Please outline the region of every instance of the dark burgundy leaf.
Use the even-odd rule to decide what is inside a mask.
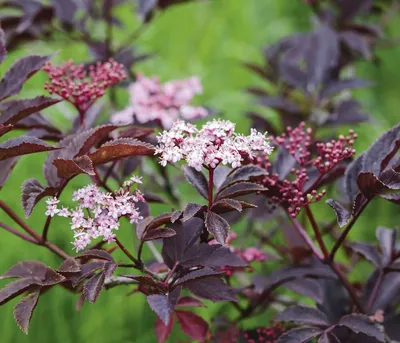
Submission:
[[[75,287],[82,281],[92,276],[93,276],[95,271],[104,269],[104,267],[107,262],[103,260],[97,261],[95,261],[83,264],[81,267],[81,272],[76,275],[75,275],[71,278],[72,286]]]
[[[56,128],[46,119],[39,113],[35,113],[19,121],[15,126],[16,128],[25,129],[42,129],[46,131],[50,134],[51,133],[55,135],[58,135],[61,140],[62,135],[60,131]]]
[[[353,202],[359,192],[359,189],[357,183],[357,178],[360,173],[362,170],[362,166],[364,155],[365,154],[360,154],[355,160],[350,163],[346,169],[344,177],[344,181],[347,195],[348,195],[350,202]]]
[[[279,112],[290,113],[292,114],[301,112],[300,111],[300,110],[296,103],[292,101],[282,97],[278,96],[264,96],[260,98],[258,102],[262,105],[273,109]]]
[[[241,202],[233,199],[221,199],[213,204],[212,208],[211,208],[214,213],[223,213],[227,212],[234,211],[242,212],[242,206]]]
[[[224,198],[232,198],[253,193],[257,193],[262,191],[266,191],[267,189],[257,184],[248,182],[240,182],[230,186],[229,186],[217,193],[217,200]]]
[[[188,296],[184,296],[180,298],[177,304],[177,307],[181,306],[183,307],[187,306],[192,307],[204,307],[204,304],[199,300],[195,298]]]
[[[310,342],[310,340],[321,335],[324,331],[318,328],[312,327],[300,327],[302,328],[298,328],[292,329],[288,331],[281,336],[279,338],[276,342],[277,343],[305,343]]]
[[[273,167],[273,172],[278,174],[279,175],[279,179],[283,180],[284,179],[289,175],[291,169],[295,167],[296,163],[296,161],[294,157],[290,154],[289,154],[287,150],[281,147],[278,147],[277,151],[278,151],[274,161]]]
[[[320,283],[316,280],[310,278],[304,279],[297,279],[293,281],[289,281],[284,284],[284,288],[285,287],[301,295],[303,295],[312,299],[319,304],[323,302],[323,290]]]
[[[356,242],[349,244],[349,246],[353,251],[362,255],[368,260],[372,263],[379,269],[382,265],[382,258],[375,246],[370,244],[358,242]]]
[[[157,315],[155,327],[155,331],[158,343],[165,343],[169,336],[172,330],[174,322],[174,316],[171,316],[167,326],[165,325],[163,321],[159,319]]]
[[[134,138],[132,139],[142,138],[147,136],[151,134],[155,131],[153,128],[149,128],[138,126],[130,126],[130,127],[120,132],[119,135],[120,138]]]
[[[198,316],[192,312],[179,310],[176,311],[176,315],[183,332],[187,335],[194,340],[202,342],[205,341],[208,331],[208,324],[204,320],[204,319]]]
[[[366,59],[370,59],[372,58],[372,54],[370,44],[367,37],[361,34],[359,34],[353,31],[344,31],[340,33],[340,38],[354,53],[359,54]]]
[[[161,226],[162,226],[171,222],[171,213],[164,213],[162,214],[161,214],[152,220],[147,226],[146,230],[150,230],[158,228]]]
[[[217,242],[223,245],[224,245],[230,229],[230,227],[228,223],[224,218],[217,214],[211,211],[208,211],[206,217],[205,224],[208,231],[213,235]]]
[[[220,189],[220,188],[225,181],[227,177],[231,172],[231,168],[227,167],[228,166],[219,165],[218,167],[214,169],[214,187],[215,185],[216,189]]]
[[[5,59],[7,55],[6,44],[5,39],[5,35],[4,31],[0,28],[0,63],[2,63]]]
[[[342,227],[346,225],[347,224],[351,217],[351,213],[344,208],[340,203],[331,199],[328,199],[326,202],[328,205],[332,207],[336,214],[337,220],[340,227]]]
[[[72,0],[54,0],[53,3],[54,8],[56,16],[61,22],[69,24],[73,24],[75,15],[78,9],[78,6],[76,1]]]
[[[394,255],[396,249],[397,231],[397,230],[390,229],[383,227],[378,227],[376,233],[376,235],[379,241],[383,257],[383,263],[386,265],[391,262],[392,258]]]
[[[90,249],[92,250],[88,250],[82,253],[77,255],[76,258],[83,258],[81,257],[88,258],[92,258],[97,259],[106,260],[110,262],[115,262],[112,256],[109,254],[104,250],[94,249]]]
[[[149,230],[146,230],[146,231],[142,238],[143,241],[148,241],[155,240],[163,238],[168,238],[173,236],[176,235],[176,232],[172,229],[166,227],[164,228],[159,228],[161,227]]]
[[[56,271],[60,273],[77,273],[81,271],[80,265],[79,265],[75,259],[71,257],[64,260],[62,264],[58,267]]]
[[[350,1],[342,0],[337,3],[340,5],[341,13],[341,17],[339,18],[343,21],[349,20],[351,19],[358,14],[360,14],[369,11],[372,5],[372,0],[354,0]]]
[[[0,82],[0,100],[2,100],[13,95],[16,95],[21,89],[24,82],[44,66],[47,61],[50,60],[51,56],[42,56],[33,55],[24,57],[14,63],[11,67],[6,73],[3,78]]]
[[[40,184],[37,180],[32,178],[25,181],[22,186],[22,193],[21,198],[24,211],[26,217],[29,217],[32,211],[35,206],[43,197],[48,196],[55,196],[57,192],[57,188],[51,187],[45,187]]]
[[[18,160],[18,157],[14,157],[16,158],[10,158],[3,161],[0,161],[0,191],[3,186],[6,180],[7,180]]]
[[[105,278],[109,278],[112,277],[115,271],[118,266],[118,263],[112,262],[106,262],[104,268],[104,272]]]
[[[210,276],[220,275],[225,273],[222,271],[217,271],[217,270],[205,267],[200,269],[194,270],[189,272],[182,277],[178,279],[175,285],[181,285],[185,284],[185,283],[193,280]]]
[[[185,207],[183,211],[183,214],[182,221],[186,221],[192,218],[199,212],[202,207],[202,205],[194,203],[188,203]]]
[[[147,217],[142,220],[137,224],[136,225],[136,235],[138,239],[141,239],[145,231],[147,226],[152,222],[154,218],[150,216],[151,217]]]
[[[339,47],[337,35],[328,25],[323,24],[318,29],[311,34],[309,47],[305,58],[307,65],[307,91],[312,92],[321,84],[329,70],[333,67],[337,65],[338,60]]]
[[[165,283],[157,281],[153,279],[149,276],[128,275],[127,275],[123,275],[123,277],[130,278],[136,280],[139,284],[148,286],[154,289],[164,293],[168,291],[168,287]]]
[[[246,115],[250,118],[252,123],[251,127],[254,127],[261,131],[266,131],[270,134],[272,135],[276,135],[278,133],[277,132],[275,128],[271,123],[270,121],[264,118],[258,114],[253,112],[247,112]]]
[[[62,100],[43,96],[41,96],[31,99],[12,100],[7,102],[0,103],[0,109],[1,113],[0,120],[0,124],[15,124],[28,116],[53,105],[61,101]]]
[[[400,147],[400,125],[398,125],[387,131],[376,140],[371,146],[364,154],[362,165],[362,171],[367,171],[379,176],[384,169],[386,168],[388,164]]]
[[[166,295],[149,295],[148,297],[147,295],[147,300],[151,308],[163,322],[167,326],[169,322],[173,312],[175,306],[176,305],[171,303],[168,296]]]
[[[23,155],[54,150],[59,149],[52,146],[37,138],[29,136],[24,136],[22,137],[14,138],[4,142],[0,146],[0,161],[6,159]]]
[[[174,211],[171,215],[171,220],[170,218],[171,223],[173,223],[180,219],[180,218],[182,215],[182,211],[178,210],[176,211]]]
[[[53,164],[57,169],[57,177],[62,178],[69,179],[76,175],[83,173],[94,176],[96,174],[94,168],[92,161],[87,155],[82,155],[84,156],[79,156],[73,159],[68,160],[62,159],[54,159]]]
[[[4,288],[0,290],[0,305],[2,305],[9,301],[28,290],[31,287],[37,285],[36,280],[33,278],[27,278],[18,280],[15,281],[10,283]]]
[[[293,306],[278,314],[275,320],[283,322],[292,322],[298,324],[302,324],[320,326],[324,327],[329,326],[329,321],[326,315],[322,312],[315,308],[300,306]]]
[[[214,302],[223,301],[237,301],[235,293],[233,289],[229,286],[224,283],[219,277],[215,276],[211,276],[191,281],[186,284],[186,288],[190,290],[193,294],[201,298],[207,299]]]
[[[328,82],[322,91],[321,97],[322,96],[326,98],[330,98],[338,93],[348,89],[352,89],[366,87],[372,86],[370,81],[357,78],[348,78],[350,79],[335,80]]]
[[[26,334],[28,334],[29,325],[34,310],[38,302],[40,294],[40,288],[37,288],[24,297],[18,302],[14,308],[14,317],[18,325],[22,331]]]
[[[399,295],[400,287],[400,272],[390,272],[385,275],[381,284],[379,291],[375,300],[370,310],[372,314],[378,310],[386,310],[388,306],[392,305],[395,298],[398,293]]]
[[[324,125],[333,125],[354,124],[364,122],[369,120],[369,115],[362,112],[360,103],[358,101],[351,99],[346,99],[336,104],[334,111],[330,115],[325,122]]]
[[[357,179],[357,183],[359,188],[361,192],[367,199],[371,199],[375,196],[389,191],[389,188],[382,183],[373,173],[369,172],[362,172],[358,175]]]
[[[227,186],[240,181],[246,181],[250,180],[251,177],[255,177],[262,176],[267,174],[266,170],[256,165],[246,165],[236,169],[230,173],[224,182],[220,187],[221,189]]]
[[[332,333],[326,333],[326,332],[319,338],[318,343],[340,343],[339,339]]]
[[[385,337],[382,328],[371,320],[368,316],[353,313],[349,315],[342,317],[338,325],[340,326],[344,326],[356,333],[362,333],[368,336],[374,337],[376,339],[381,342],[385,342]]]
[[[83,288],[83,293],[87,301],[92,302],[94,303],[97,299],[100,293],[103,288],[105,280],[105,274],[102,272],[100,272],[90,278],[86,283]]]
[[[185,165],[184,169],[184,173],[187,180],[199,193],[201,195],[206,199],[208,199],[208,182],[205,177],[204,174],[191,167]]]

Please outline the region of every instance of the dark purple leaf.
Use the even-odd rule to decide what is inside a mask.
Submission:
[[[62,263],[56,270],[58,272],[62,274],[63,273],[79,273],[81,270],[80,266],[77,262],[75,258],[70,257],[70,258],[65,259]]]
[[[154,128],[148,128],[140,126],[133,126],[133,125],[128,128],[119,132],[119,137],[122,138],[130,138],[134,139],[143,138],[155,132]]]
[[[53,3],[54,10],[57,17],[62,23],[73,24],[75,15],[78,9],[78,6],[76,1],[72,0],[54,0]]]
[[[37,288],[24,297],[18,302],[14,308],[14,317],[18,325],[22,331],[26,334],[28,334],[29,325],[34,310],[38,302],[40,294],[40,288]]]
[[[299,89],[303,91],[306,91],[306,87],[307,79],[306,73],[303,71],[297,66],[293,64],[288,62],[282,61],[279,65],[279,73],[281,78],[285,81],[291,86],[297,89]]]
[[[248,182],[240,182],[230,186],[229,186],[218,192],[216,201],[217,200],[225,198],[233,198],[244,195],[266,191],[267,189],[257,184]]]
[[[207,299],[214,302],[223,301],[237,301],[235,293],[233,289],[222,281],[222,279],[216,276],[211,276],[191,281],[186,284],[186,288],[190,290],[193,294],[201,298]]]
[[[355,242],[350,244],[349,245],[350,248],[357,253],[361,254],[363,256],[372,263],[379,269],[382,265],[382,258],[375,246],[370,244],[358,242]]]
[[[252,123],[251,127],[255,127],[256,128],[262,132],[267,132],[272,135],[276,135],[277,133],[276,129],[275,128],[270,121],[264,118],[258,114],[253,112],[247,112],[246,115],[250,118]]]
[[[383,184],[373,173],[369,172],[362,172],[358,175],[357,180],[357,182],[359,189],[364,196],[368,199],[372,199],[375,196],[389,191],[388,187]]]
[[[81,272],[76,275],[75,275],[71,278],[72,286],[75,287],[82,281],[94,275],[94,272],[98,270],[103,270],[105,265],[107,262],[103,260],[98,260],[92,262],[86,263],[81,266]]]
[[[208,182],[205,177],[204,174],[191,167],[185,165],[184,169],[184,173],[187,180],[199,193],[201,195],[206,199],[208,199]]]
[[[178,279],[175,285],[182,285],[190,281],[201,278],[212,276],[224,274],[224,272],[222,271],[217,271],[217,270],[205,267],[205,268],[198,269],[196,270],[190,271],[182,277]]]
[[[376,231],[376,235],[379,241],[379,242],[383,257],[383,261],[384,265],[386,265],[390,263],[392,259],[392,256],[394,256],[396,250],[397,230],[390,229],[383,227],[378,227]]]
[[[298,328],[292,329],[286,332],[281,336],[279,338],[276,342],[277,343],[305,343],[310,342],[310,340],[321,335],[324,331],[318,328],[310,327],[300,327],[302,328]]]
[[[36,285],[35,280],[32,278],[27,278],[25,279],[21,279],[10,283],[4,288],[0,290],[0,305],[2,305],[9,301],[28,290],[31,287]]]
[[[139,0],[138,3],[137,13],[138,13],[140,19],[144,21],[145,20],[147,19],[153,10],[157,7],[158,1],[159,0]]]
[[[387,131],[377,139],[365,153],[363,158],[362,165],[362,171],[371,172],[376,175],[379,176],[381,173],[387,166],[390,161],[394,156],[400,147],[400,125],[398,125]]]
[[[278,151],[274,161],[273,167],[273,172],[278,174],[279,175],[279,179],[282,180],[286,178],[289,174],[291,169],[295,167],[296,163],[296,161],[294,157],[290,154],[289,154],[287,150],[281,147],[278,147],[277,151]]]
[[[54,150],[59,149],[52,146],[37,138],[29,136],[24,136],[22,137],[14,138],[4,142],[0,146],[0,161],[6,159],[23,155]]]
[[[1,189],[11,173],[18,160],[18,157],[14,157],[16,158],[11,158],[1,161],[0,162],[0,191]]]
[[[312,325],[325,327],[329,325],[329,321],[326,315],[322,312],[315,308],[300,306],[293,306],[278,314],[274,320],[284,322],[292,322],[298,324]]]
[[[352,124],[356,124],[362,122],[368,121],[370,117],[366,114],[362,112],[360,108],[361,106],[359,102],[352,99],[347,99],[349,100],[344,100],[337,104],[334,110],[327,119],[323,125],[335,125]]]
[[[257,101],[263,106],[271,108],[279,112],[289,113],[294,114],[296,114],[300,112],[300,110],[297,104],[288,99],[278,96],[263,96]]]
[[[12,130],[15,127],[12,125],[6,125],[0,124],[0,137]],[[0,118],[1,120],[1,116]]]
[[[353,202],[359,192],[359,189],[357,183],[357,178],[360,173],[362,170],[362,166],[364,155],[365,154],[360,154],[355,160],[350,163],[346,169],[344,177],[344,181],[347,195],[348,195],[350,202]]]
[[[356,78],[348,78],[350,79],[334,80],[328,82],[322,91],[321,97],[322,96],[328,99],[337,94],[345,90],[359,88],[372,86],[370,81]]]
[[[177,307],[181,306],[183,307],[187,306],[192,307],[204,307],[204,304],[199,300],[190,296],[183,296],[182,298],[181,296],[177,304]]]
[[[146,230],[146,231],[142,238],[143,241],[148,241],[160,239],[164,238],[168,238],[176,235],[176,232],[172,229],[166,227],[164,228],[161,227],[150,230]]]
[[[362,333],[368,336],[374,337],[376,339],[381,342],[385,342],[385,337],[382,328],[371,320],[367,316],[353,313],[349,315],[342,317],[338,325],[340,326],[344,326],[356,333]]]
[[[206,217],[205,224],[208,231],[213,235],[217,242],[223,245],[224,245],[230,229],[230,227],[228,223],[224,218],[217,214],[211,211],[208,211]]]
[[[344,31],[340,33],[340,38],[349,48],[349,49],[365,58],[366,59],[371,59],[372,57],[371,47],[369,42],[368,37],[365,36],[361,34],[359,34],[353,31]]]
[[[344,0],[339,0],[338,3],[340,7],[341,13],[341,17],[339,18],[343,21],[351,20],[354,16],[355,16],[362,13],[368,12],[372,5],[373,1],[371,0],[353,0],[349,2],[350,1]]]
[[[221,199],[214,203],[211,209],[215,213],[223,213],[227,212],[234,211],[242,212],[242,206],[241,202],[233,199]]]
[[[231,168],[228,167],[223,165],[219,165],[218,167],[214,169],[214,185],[216,189],[220,189],[220,188],[226,179],[227,177],[231,172]]]
[[[2,63],[5,59],[7,55],[6,44],[5,39],[5,35],[4,31],[0,28],[0,63]]]
[[[320,86],[329,70],[333,67],[337,65],[338,61],[339,46],[337,36],[334,30],[324,23],[315,31],[311,34],[309,48],[305,57],[307,65],[307,92],[313,92]]]
[[[11,67],[6,73],[3,78],[0,82],[0,100],[2,100],[13,95],[15,95],[20,92],[21,89],[24,82],[44,66],[47,61],[50,60],[51,56],[42,56],[32,55],[30,56],[24,57],[14,63]]]
[[[82,253],[77,255],[76,258],[92,258],[97,259],[106,260],[110,262],[114,262],[114,261],[113,257],[104,250],[94,249],[90,249],[92,250],[88,250]]]
[[[147,300],[151,308],[163,322],[167,326],[169,322],[173,312],[175,306],[176,305],[172,303],[167,295],[149,295],[148,297],[147,295]]]
[[[62,159],[54,159],[53,164],[57,169],[57,177],[62,178],[69,179],[76,175],[83,173],[87,174],[92,176],[96,174],[94,168],[93,163],[89,156],[83,155],[84,156],[79,156],[73,159],[68,160]]]
[[[319,304],[323,302],[323,290],[320,283],[316,280],[310,278],[304,279],[297,279],[293,281],[285,282],[284,287],[289,289],[301,295],[308,297],[312,299]]]
[[[206,321],[202,318],[192,312],[179,310],[176,311],[176,315],[183,332],[191,338],[191,339],[202,342],[205,341],[208,331],[208,325]]]
[[[169,336],[172,330],[174,322],[174,316],[171,316],[169,321],[167,325],[165,325],[163,321],[159,319],[157,315],[155,327],[155,332],[157,339],[158,343],[165,343]]]
[[[55,196],[57,193],[57,188],[51,187],[45,187],[40,184],[37,180],[32,178],[25,181],[22,186],[22,193],[21,198],[24,211],[26,217],[29,217],[32,211],[35,206],[43,197],[48,196]]]
[[[399,295],[400,287],[400,272],[390,272],[385,275],[381,284],[379,291],[375,300],[371,307],[370,312],[373,313],[379,310],[386,310],[388,306],[392,305],[395,298],[398,293]]]
[[[336,214],[337,219],[338,223],[341,228],[347,224],[351,217],[351,213],[346,209],[338,202],[331,199],[329,199],[325,202],[332,207]]]
[[[326,333],[326,332],[319,338],[318,343],[340,343],[339,339],[332,333]]]
[[[257,177],[265,175],[269,173],[264,169],[256,165],[245,165],[234,170],[229,174],[225,181],[220,187],[221,189],[227,186],[240,181],[249,181],[251,177]]]
[[[100,293],[103,288],[105,280],[105,273],[101,272],[100,272],[90,278],[86,283],[83,288],[83,293],[87,301],[94,303],[97,299]]]
[[[105,278],[109,278],[112,277],[115,271],[118,266],[118,263],[112,262],[106,262],[104,268],[104,272]]]
[[[178,210],[176,211],[174,211],[171,215],[171,220],[170,218],[171,223],[173,223],[180,219],[180,218],[182,215],[182,211]]]
[[[199,212],[202,207],[202,205],[194,203],[188,203],[185,207],[183,211],[183,214],[182,221],[186,221],[192,218]]]
[[[15,124],[28,116],[53,105],[61,101],[62,100],[58,99],[42,96],[31,99],[12,100],[7,102],[0,103],[0,109],[1,113],[0,120],[0,124]]]

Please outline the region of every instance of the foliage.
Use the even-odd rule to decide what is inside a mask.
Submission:
[[[171,83],[160,91],[160,85],[141,77],[136,81],[131,68],[136,59],[132,56],[122,62],[120,49],[113,50],[111,33],[103,42],[93,42],[88,26],[90,21],[104,21],[110,32],[116,23],[111,12],[121,1],[104,1],[102,9],[82,2],[83,8],[65,7],[65,1],[55,1],[48,5],[33,2],[31,7],[25,1],[6,2],[3,6],[19,7],[23,13],[11,23],[6,21],[0,34],[0,61],[6,58],[6,51],[37,34],[35,24],[45,34],[52,35],[53,21],[58,20],[71,35],[80,30],[88,48],[97,51],[94,63],[75,65],[71,61],[57,68],[49,63],[51,56],[27,56],[15,62],[0,82],[0,137],[16,129],[24,129],[25,135],[5,140],[0,146],[0,188],[6,181],[21,155],[47,152],[43,169],[46,185],[30,178],[23,183],[21,200],[26,216],[31,214],[38,202],[47,197],[47,219],[40,235],[0,199],[0,209],[21,227],[22,232],[1,222],[0,227],[28,242],[47,249],[63,259],[59,265],[51,267],[39,261],[20,261],[1,276],[5,279],[16,279],[0,291],[0,305],[22,295],[13,312],[16,322],[25,334],[41,295],[55,287],[61,287],[78,298],[78,309],[85,302],[96,303],[103,289],[125,286],[146,298],[149,306],[156,313],[155,332],[159,342],[166,342],[176,322],[189,338],[196,341],[293,342],[387,342],[400,339],[398,332],[399,257],[397,229],[377,228],[378,245],[348,241],[348,234],[364,211],[379,198],[398,204],[400,191],[400,125],[386,132],[364,152],[353,158],[356,152],[353,147],[357,134],[352,130],[336,138],[323,135],[323,128],[369,121],[369,116],[360,112],[361,104],[351,97],[350,89],[366,86],[367,82],[357,78],[345,78],[344,73],[360,59],[373,60],[375,47],[385,28],[372,25],[373,20],[391,10],[390,4],[379,5],[367,0],[351,1],[309,1],[317,23],[314,31],[288,37],[265,50],[265,65],[246,64],[267,82],[268,89],[248,88],[261,104],[275,110],[284,129],[253,112],[249,114],[254,127],[248,136],[235,133],[235,123],[213,119],[200,128],[180,120],[167,127],[159,114],[149,113],[149,121],[143,120],[143,105],[161,107],[161,116],[169,111],[172,97],[174,110],[183,113],[179,99],[185,107],[196,92],[190,82]],[[147,92],[132,98],[141,105],[140,121],[135,118],[135,103],[129,108],[132,122],[109,124],[115,113],[107,113],[107,120],[100,119],[101,108],[93,111],[98,99],[108,91],[112,103],[114,87],[124,85],[126,77],[141,87],[131,88],[137,92],[147,88]],[[65,132],[46,121],[38,112],[63,100],[76,107],[76,118],[71,132]],[[38,97],[31,99],[4,100],[19,93],[24,82],[41,69],[48,73],[50,80],[44,88],[62,98]],[[54,216],[70,218],[77,254],[73,255],[47,238]],[[209,324],[195,312],[204,301],[225,302],[237,311],[237,317]],[[274,318],[280,324],[247,330],[239,329],[241,321],[272,309],[276,304],[286,308]],[[94,184],[75,191],[73,200],[78,202],[76,209],[60,206],[60,196],[71,180],[79,174],[86,174]],[[352,270],[336,260],[338,250],[343,250],[347,262],[352,267],[365,258],[375,269],[358,285],[348,279]],[[138,1],[138,14],[147,25],[158,10],[165,9],[175,1]],[[332,208],[337,221],[327,225],[314,217],[314,204],[323,200]],[[184,181],[198,192],[198,202],[183,204],[174,188]],[[129,219],[135,233],[136,253],[131,252],[130,243],[119,239],[120,222]],[[258,243],[253,247],[250,239],[238,239],[231,226],[246,224]],[[153,203],[166,202],[172,210],[155,217],[151,217]],[[282,287],[298,293],[288,301],[282,297]],[[117,250],[123,251],[126,261],[116,260],[112,254]],[[256,267],[260,263],[269,265],[268,273]],[[268,138],[258,131],[268,129],[273,136]],[[304,306],[305,298],[309,298],[316,307]],[[163,195],[153,194],[156,187],[164,189]],[[143,258],[147,247],[154,258]],[[120,189],[113,191],[109,181],[117,183]],[[196,118],[214,113],[202,111]],[[131,191],[135,183],[141,191]],[[262,224],[263,230],[254,229],[257,224]],[[153,182],[145,182],[149,173]],[[80,12],[81,20],[73,20]],[[146,177],[131,176],[133,172]]]

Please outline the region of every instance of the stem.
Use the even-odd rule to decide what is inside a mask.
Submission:
[[[208,209],[210,210],[213,204],[213,193],[214,175],[214,168],[209,168],[209,173],[208,190]]]
[[[368,204],[369,204],[370,200],[366,200],[361,207],[357,214],[354,215],[344,231],[342,233],[338,240],[336,242],[328,258],[328,262],[334,261],[335,255],[337,251],[345,240],[348,234],[355,223]]]
[[[108,169],[103,179],[102,183],[105,184],[106,184],[107,181],[110,176],[111,176],[112,172],[118,161],[117,160],[113,162],[112,162],[111,166]]]
[[[141,241],[138,249],[138,258],[137,256],[138,261],[139,261],[143,260],[141,258],[144,242],[145,241]]]
[[[30,236],[24,234],[10,227],[4,223],[0,222],[0,227],[13,234],[21,238],[26,241],[34,244],[38,244],[38,243],[35,239]]]
[[[141,265],[141,263],[131,254],[119,240],[118,238],[115,238],[115,240],[117,244],[124,253],[137,267]]]
[[[329,253],[323,240],[320,229],[310,208],[308,204],[305,207],[306,213],[311,223],[313,230],[318,243],[323,253],[325,259],[328,259],[329,255]]]
[[[178,260],[177,263],[176,261],[173,267],[167,275],[164,281],[166,284],[168,281],[171,277],[175,271],[177,267],[179,264]]]
[[[378,278],[372,292],[370,297],[368,301],[367,310],[369,312],[376,299],[378,292],[383,280],[384,273],[382,269],[380,269],[379,272]]]

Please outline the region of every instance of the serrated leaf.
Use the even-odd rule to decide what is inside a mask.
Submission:
[[[70,258],[65,259],[62,263],[56,270],[57,272],[62,273],[79,273],[81,270],[80,266],[75,259],[75,258],[70,257]]]
[[[9,124],[15,124],[28,116],[37,112],[53,105],[61,101],[62,100],[44,96],[40,96],[32,99],[23,99],[13,100],[6,102],[0,103],[0,124],[8,125]]]
[[[281,336],[279,338],[276,342],[277,343],[305,343],[316,337],[317,337],[323,333],[323,330],[319,329],[320,328],[308,327],[300,327],[302,328],[298,328],[292,329],[286,332]]]
[[[22,205],[26,217],[30,216],[35,206],[43,197],[48,196],[55,196],[57,193],[57,188],[51,187],[45,187],[38,182],[37,180],[32,178],[25,181],[22,186],[22,192],[21,197]]]
[[[214,302],[225,301],[237,301],[235,293],[233,289],[222,281],[222,279],[216,276],[211,276],[191,281],[186,284],[186,288],[190,290],[193,294],[201,298],[210,300]]]
[[[6,44],[5,39],[5,35],[4,31],[0,28],[0,63],[2,63],[5,59],[7,55]]]
[[[382,258],[375,246],[370,244],[358,242],[355,242],[350,244],[349,245],[350,248],[357,253],[361,254],[363,256],[372,263],[379,269],[382,265]]]
[[[94,168],[92,161],[87,155],[82,155],[84,156],[79,156],[73,159],[54,159],[53,164],[57,169],[57,177],[62,178],[69,179],[76,175],[83,173],[87,174],[92,176],[96,174]]]
[[[182,215],[182,211],[178,210],[174,211],[171,215],[171,223],[173,223],[180,219],[180,218]]]
[[[22,58],[14,63],[11,67],[6,73],[3,78],[0,82],[0,101],[6,98],[19,93],[22,88],[23,83],[29,78],[42,68],[47,61],[50,60],[51,56],[44,56],[31,55]]]
[[[166,227],[164,228],[161,227],[150,230],[146,230],[144,235],[140,238],[144,241],[148,241],[172,237],[176,235],[176,232],[172,229]]]
[[[202,318],[192,312],[179,310],[176,311],[176,315],[183,332],[187,335],[192,339],[198,341],[203,342],[206,338],[208,331],[208,323]]]
[[[357,314],[354,313],[349,315],[342,317],[338,324],[340,326],[344,326],[356,333],[362,333],[368,336],[374,337],[376,339],[381,342],[385,342],[385,337],[382,329],[379,325],[375,323],[365,315]]]
[[[201,195],[206,199],[208,199],[208,186],[209,188],[208,182],[205,177],[204,174],[191,167],[187,166],[185,166],[183,170],[185,176],[187,180],[199,193]]]
[[[345,90],[358,88],[367,87],[371,86],[371,82],[367,80],[356,78],[347,78],[349,79],[334,80],[327,83],[323,89],[320,95],[326,98],[329,98]]]
[[[278,314],[276,318],[277,321],[288,322],[292,322],[298,324],[304,324],[309,325],[320,326],[324,327],[329,326],[329,321],[326,315],[322,312],[315,308],[308,307],[302,306],[293,306]]]
[[[225,198],[233,198],[244,195],[261,192],[262,191],[266,191],[267,189],[257,184],[248,182],[239,182],[231,186],[229,186],[219,192],[218,192],[216,201]]]
[[[14,308],[14,316],[15,320],[22,331],[26,334],[28,334],[29,325],[34,310],[38,302],[40,294],[40,288],[37,288],[24,297],[18,302]]]
[[[83,288],[83,293],[87,301],[94,303],[97,299],[99,295],[103,288],[105,280],[105,274],[102,272],[100,272],[90,278],[86,283]]]
[[[13,125],[6,125],[0,124],[0,137],[7,133],[11,131],[14,127]]]
[[[4,142],[0,146],[0,161],[10,158],[34,153],[43,152],[54,150],[56,150],[59,148],[54,147],[35,137],[27,136],[22,137],[14,138]]]
[[[8,284],[4,288],[0,290],[0,305],[2,305],[9,301],[28,290],[31,287],[37,285],[36,281],[32,278],[25,278],[27,279],[23,279],[17,280]]]
[[[158,343],[165,343],[169,336],[172,330],[174,322],[174,316],[171,316],[169,321],[167,325],[165,325],[163,321],[157,316],[156,321],[155,328],[155,332],[157,339]]]
[[[335,212],[339,226],[342,228],[344,226],[348,223],[351,217],[351,213],[346,209],[338,202],[331,199],[328,199],[326,202]]]
[[[190,271],[186,274],[178,279],[175,284],[176,285],[182,285],[190,281],[201,278],[212,276],[224,274],[224,272],[209,268],[204,268],[199,269],[191,271]]]
[[[301,295],[308,297],[314,300],[316,303],[321,304],[323,301],[323,290],[319,281],[309,278],[302,279],[298,279],[291,281],[285,282],[284,287]]]
[[[175,304],[172,303],[167,295],[149,295],[148,297],[147,295],[147,300],[151,308],[163,322],[167,326],[169,322],[172,315]]]
[[[332,333],[326,333],[326,332],[319,338],[318,343],[340,343],[339,338],[338,340],[337,336]]]
[[[92,258],[106,260],[110,262],[114,262],[114,260],[112,256],[104,250],[95,249],[91,249],[79,254],[74,258],[81,258],[83,257],[88,258]]]
[[[250,180],[251,177],[257,177],[262,176],[268,174],[268,172],[264,169],[256,165],[246,165],[238,168],[232,171],[228,176],[224,182],[220,187],[220,189],[221,189],[227,186],[240,181],[246,181]]]
[[[359,189],[357,183],[357,178],[360,173],[362,170],[362,166],[364,155],[365,154],[360,154],[358,157],[347,166],[344,177],[344,181],[347,195],[348,195],[350,202],[354,202],[354,201],[356,197],[359,192]]]
[[[178,302],[177,305],[178,306],[182,306],[182,307],[186,306],[193,307],[205,307],[203,303],[199,300],[190,296],[182,296],[184,297],[180,297]]]
[[[216,201],[213,205],[211,209],[214,213],[225,213],[231,211],[235,211],[242,212],[242,206],[241,202],[233,199],[223,199]]]
[[[19,158],[17,157],[13,158],[10,158],[3,161],[0,161],[0,191],[6,181],[10,175],[17,162]]]
[[[211,211],[208,211],[206,217],[205,224],[208,231],[213,235],[217,242],[221,244],[222,245],[224,245],[230,229],[230,227],[228,223],[224,218],[217,214]]]
[[[183,214],[182,221],[186,221],[192,218],[199,212],[202,207],[202,205],[195,203],[188,203],[185,207],[183,211]]]
[[[377,295],[375,300],[370,309],[371,313],[373,313],[379,310],[384,310],[385,312],[387,308],[393,304],[393,300],[399,292],[400,288],[400,272],[391,272],[384,275],[384,276]]]
[[[393,256],[396,250],[397,230],[395,230],[383,227],[381,227],[381,226],[377,228],[376,233],[377,238],[379,242],[383,257],[383,263],[386,265],[391,262]]]

